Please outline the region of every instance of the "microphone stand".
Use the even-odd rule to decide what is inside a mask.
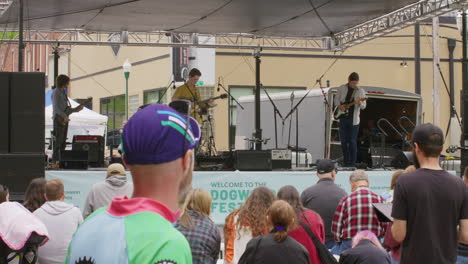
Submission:
[[[233,97],[229,91],[220,83],[218,83],[218,88],[221,87],[228,95],[243,111],[244,109],[244,107],[237,101],[235,97]]]
[[[175,80],[174,75],[172,80],[169,84],[165,89],[163,93],[159,98],[157,104],[160,104],[162,99],[163,99],[166,94],[168,90],[171,86],[172,84],[173,89],[177,88],[175,86]]]
[[[261,86],[268,98],[272,105],[274,109],[273,115],[274,115],[275,136],[275,148],[278,149],[278,141],[277,136],[278,138],[277,123],[277,114],[282,120],[283,118],[279,110],[267,91],[263,86],[263,84],[261,84]]]
[[[319,79],[317,79],[316,83],[318,83],[323,96],[325,105],[328,107],[330,106],[330,105],[327,98],[325,91],[323,89],[321,79],[323,76]]]

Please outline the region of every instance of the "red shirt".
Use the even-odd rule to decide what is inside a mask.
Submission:
[[[342,199],[337,208],[332,225],[332,231],[337,242],[347,239],[351,239],[360,231],[368,230],[374,233],[379,238],[384,237],[388,224],[379,221],[377,215],[374,211],[373,204],[376,203],[383,203],[384,199],[380,196],[370,191],[368,187],[361,186],[348,196]]]
[[[321,264],[319,256],[315,246],[312,240],[306,231],[299,223],[297,228],[289,233],[289,236],[293,238],[305,247],[309,253],[310,263],[313,264]],[[313,233],[320,241],[320,242],[324,243],[325,239],[324,223],[323,223],[322,219],[318,214],[311,210],[305,210],[302,215],[301,220],[303,222],[310,228]]]

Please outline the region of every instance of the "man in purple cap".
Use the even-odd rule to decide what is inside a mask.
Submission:
[[[457,240],[464,243],[468,243],[468,199],[467,190],[461,179],[443,170],[440,166],[439,159],[444,143],[443,131],[438,127],[428,123],[415,127],[412,137],[414,149],[414,163],[417,168],[416,171],[399,176],[395,186],[392,216],[394,220],[392,231],[395,240],[402,243],[402,252],[400,264],[428,264],[432,263],[437,264],[455,263],[457,255]]]
[[[131,172],[133,179],[134,190],[132,199],[125,197],[115,198],[108,208],[101,208],[88,217],[78,230],[70,244],[68,257],[66,263],[122,263],[183,264],[192,263],[190,247],[184,236],[175,229],[172,224],[177,218],[176,212],[178,201],[191,189],[192,173],[194,162],[194,149],[198,143],[200,135],[200,128],[194,119],[181,115],[171,108],[163,105],[150,105],[135,113],[125,126],[122,134],[123,158]]]

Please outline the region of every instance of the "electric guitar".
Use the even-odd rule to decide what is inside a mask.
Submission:
[[[196,112],[202,115],[206,115],[208,111],[209,107],[210,108],[216,107],[216,105],[210,105],[207,103],[211,100],[213,100],[224,99],[228,97],[227,93],[224,93],[224,94],[204,100],[201,101],[196,103],[195,110]]]
[[[353,102],[352,102],[348,104],[343,104],[339,106],[336,107],[333,114],[334,119],[337,120],[344,115],[347,115],[350,107],[354,105],[358,104],[367,100],[369,98],[361,98],[360,100]],[[344,106],[345,108],[345,110],[344,111],[340,110],[340,106]]]
[[[68,118],[72,113],[78,112],[76,109],[81,106],[83,106],[91,102],[92,100],[92,98],[91,97],[76,107],[74,108],[70,107],[72,106],[67,106],[65,110],[64,111]],[[58,122],[61,126],[65,127],[67,123],[63,117],[59,115],[57,115],[56,118]]]

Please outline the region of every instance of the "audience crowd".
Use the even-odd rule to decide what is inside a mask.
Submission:
[[[393,173],[389,190],[380,195],[371,191],[371,182],[365,170],[355,170],[349,177],[351,193],[347,193],[334,182],[338,174],[336,163],[326,159],[317,161],[317,182],[300,193],[295,187],[288,185],[278,190],[277,194],[263,186],[253,190],[242,205],[227,215],[224,226],[224,242],[220,231],[210,217],[212,198],[206,190],[191,188],[194,163],[194,152],[200,137],[200,129],[196,121],[162,105],[149,105],[135,114],[124,127],[122,138],[123,158],[133,178],[133,185],[128,182],[124,167],[119,164],[110,164],[105,180],[92,187],[87,197],[83,212],[65,201],[65,187],[61,180],[37,178],[32,181],[26,191],[23,205],[47,227],[49,240],[38,249],[38,264],[68,263],[72,264],[91,263],[211,264],[223,262],[229,264],[269,263],[309,264],[322,263],[369,264],[468,263],[468,182],[468,168],[464,175],[464,181],[443,170],[439,165],[439,157],[442,150],[444,138],[441,129],[431,124],[420,125],[414,130],[412,138],[415,166]],[[385,222],[378,214],[373,204],[392,204],[391,217]],[[10,203],[8,187],[0,185],[0,203]]]

